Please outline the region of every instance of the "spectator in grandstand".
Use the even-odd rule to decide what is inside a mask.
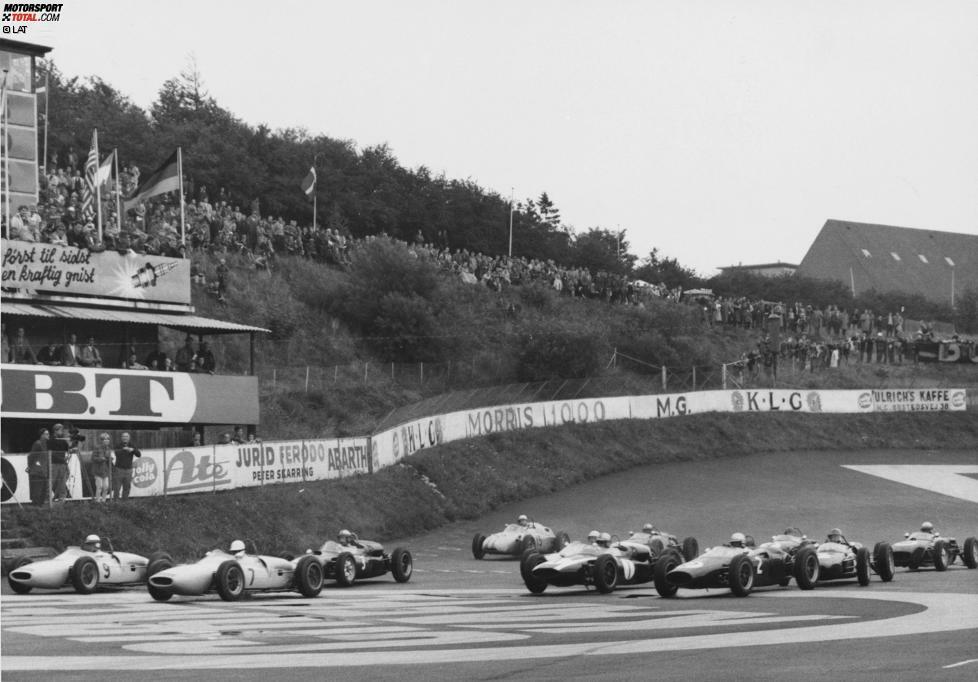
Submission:
[[[48,442],[49,438],[49,432],[47,428],[40,428],[38,439],[33,443],[27,459],[30,496],[32,504],[42,505],[48,502],[50,495],[50,463]]]
[[[193,345],[193,338],[188,334],[185,339],[185,344],[177,352],[175,358],[175,367],[176,371],[185,372],[191,372],[194,368],[194,361],[196,354]]]
[[[0,362],[9,363],[12,357],[12,349],[7,335],[5,323],[0,323],[1,330],[0,331],[0,340],[2,340],[2,351],[0,351]]]
[[[134,370],[145,370],[150,368],[138,361],[136,352],[133,348],[130,352],[127,359],[123,364],[123,368]]]
[[[16,335],[11,345],[11,358],[13,363],[18,364],[37,364],[37,359],[26,336],[24,328],[18,328]]]
[[[52,436],[47,443],[51,452],[51,482],[55,502],[64,502],[68,495],[67,483],[69,470],[68,461],[74,449],[66,434],[62,424],[58,423],[52,427]]]
[[[81,349],[77,343],[77,336],[74,334],[70,334],[68,343],[62,346],[60,356],[61,364],[68,366],[75,366],[79,365],[79,358],[81,353]]]
[[[81,366],[88,367],[103,367],[100,351],[95,347],[95,340],[94,336],[90,336],[86,345],[82,348],[80,357],[78,358],[78,362]]]
[[[148,369],[161,371],[165,370],[168,358],[166,354],[163,350],[163,343],[157,343],[155,350],[149,353],[146,358],[144,363]]]
[[[247,441],[246,437],[244,427],[240,425],[234,427],[234,433],[231,439],[231,442],[238,445],[243,444]]]
[[[216,369],[216,360],[214,355],[206,341],[201,341],[199,349],[194,358],[194,367],[192,371],[204,373],[214,374]]]
[[[198,447],[203,445],[203,436],[201,431],[194,430],[193,434],[192,443],[192,447]]]
[[[93,500],[97,503],[104,503],[108,501],[111,489],[110,482],[112,450],[111,445],[111,439],[108,433],[102,432],[99,436],[99,441],[92,452],[91,461],[91,472],[93,480],[94,494]]]
[[[38,241],[39,235],[35,234],[31,229],[29,223],[28,207],[22,204],[17,212],[11,217],[10,224],[10,234],[11,238],[30,242]]]
[[[141,451],[132,444],[130,433],[124,431],[120,437],[120,446],[114,450],[115,461],[112,471],[112,500],[128,499],[131,489],[133,462],[135,457],[141,457]]]
[[[218,442],[220,444],[231,444],[231,432],[223,432],[220,436]]]
[[[37,360],[40,364],[56,366],[62,364],[61,359],[61,352],[56,343],[49,343],[38,353]]]

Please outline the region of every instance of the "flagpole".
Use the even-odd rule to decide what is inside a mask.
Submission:
[[[511,195],[509,205],[509,239],[508,256],[512,258],[513,224],[513,196],[514,192],[511,186]]]
[[[317,203],[317,183],[318,177],[314,175],[313,184],[313,214],[312,229],[315,234],[317,227],[316,223]],[[314,157],[312,168],[314,172],[317,158],[315,154]]]
[[[99,174],[101,163],[98,145],[97,128],[95,128],[93,134],[93,141],[95,152],[96,167],[95,172],[96,207],[97,229],[99,242],[103,242],[103,237],[101,203],[101,184]]]
[[[178,146],[177,153],[178,175],[180,206],[180,229],[181,243],[186,247],[185,232],[184,207],[183,175],[182,170],[182,148]]]
[[[120,235],[121,233],[121,186],[119,177],[118,160],[117,147],[113,149],[114,160],[115,182],[116,207],[117,219],[117,229]]]
[[[48,127],[49,105],[50,93],[49,76],[49,72],[45,71],[45,102],[44,125],[44,150],[43,165],[46,174],[48,169],[47,165],[48,157]]]
[[[4,175],[2,179],[4,191],[6,236],[11,238],[10,213],[9,150],[7,130],[8,119],[6,102],[7,96],[7,86],[8,70],[3,68],[3,79],[0,85],[0,116],[2,116],[2,126],[3,142],[2,146],[3,150],[3,155],[0,161],[0,169]]]

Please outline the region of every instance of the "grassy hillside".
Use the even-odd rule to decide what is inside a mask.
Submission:
[[[264,553],[294,552],[318,544],[344,526],[356,530],[362,537],[380,539],[410,536],[458,519],[478,517],[502,504],[562,489],[597,476],[659,462],[737,457],[770,451],[903,448],[924,449],[968,449],[978,442],[978,416],[972,413],[845,415],[704,415],[672,420],[610,422],[494,435],[486,438],[466,440],[427,450],[377,474],[333,482],[290,484],[225,492],[128,501],[108,505],[70,504],[49,510],[4,508],[5,518],[30,531],[36,542],[57,547],[78,543],[85,534],[95,532],[110,536],[118,547],[144,553],[165,549],[185,560],[237,537],[253,538]]]

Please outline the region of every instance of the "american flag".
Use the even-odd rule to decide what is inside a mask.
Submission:
[[[84,168],[84,183],[82,191],[82,220],[95,222],[96,211],[95,202],[96,185],[99,167],[97,136],[97,131],[93,131],[92,144]]]

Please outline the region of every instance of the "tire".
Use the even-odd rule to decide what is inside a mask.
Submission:
[[[876,543],[874,550],[874,568],[877,574],[883,582],[889,582],[893,580],[895,569],[892,546],[888,543],[884,542]]]
[[[233,560],[228,560],[220,564],[215,575],[216,590],[223,601],[237,601],[244,595],[245,579],[244,573],[237,561]]]
[[[668,598],[674,597],[678,590],[678,586],[671,583],[668,579],[667,573],[683,563],[682,559],[676,551],[668,551],[658,558],[655,562],[653,570],[654,585],[657,592],[661,597]]]
[[[962,560],[969,570],[978,568],[978,538],[974,537],[969,537],[965,539],[963,546]]]
[[[32,563],[31,559],[27,557],[20,557],[15,563],[8,574],[8,584],[13,591],[17,594],[27,594],[32,590],[32,586],[12,580],[10,576],[12,572],[25,565]]]
[[[169,555],[164,555],[150,560],[150,561],[147,567],[147,579],[160,572],[173,567],[173,561],[169,557]]]
[[[147,582],[147,588],[150,595],[155,601],[164,602],[169,600],[173,595],[173,590],[155,586]]]
[[[922,564],[925,556],[925,550],[921,547],[917,547],[911,554],[908,564],[909,571],[917,571]]]
[[[558,532],[556,535],[554,552],[559,552],[570,543],[570,539],[569,535],[565,532]]]
[[[545,557],[538,553],[533,552],[531,553],[526,553],[521,560],[520,567],[521,576],[528,590],[534,594],[540,594],[544,592],[548,585],[547,581],[533,574],[532,571],[536,566],[546,561]]]
[[[472,554],[475,559],[480,560],[485,556],[484,543],[486,539],[484,535],[478,533],[473,537],[472,546]]]
[[[396,548],[391,555],[391,571],[396,582],[401,583],[405,583],[409,581],[413,573],[413,558],[411,554],[408,550],[401,548]]]
[[[755,576],[755,571],[753,563],[747,555],[738,555],[733,558],[730,564],[728,572],[728,581],[731,592],[736,596],[741,597],[745,597],[749,595],[753,588]]]
[[[168,552],[159,551],[151,554],[148,558],[148,565],[159,559],[165,559],[173,563],[173,558]]]
[[[612,592],[616,588],[618,580],[618,566],[614,557],[608,554],[604,554],[597,558],[594,565],[594,583],[598,591],[606,594]]]
[[[868,586],[870,583],[870,557],[869,550],[863,546],[856,550],[856,571],[858,584],[861,586]]]
[[[947,544],[944,540],[937,540],[934,544],[932,551],[934,567],[937,571],[942,572],[948,570],[949,560],[949,556]]]
[[[650,552],[653,559],[656,559],[662,555],[665,549],[664,543],[658,538],[654,538],[649,541]]]
[[[691,561],[699,555],[699,548],[698,541],[693,537],[687,537],[682,542],[682,554],[685,558],[686,561]]]
[[[282,554],[280,558],[281,558],[288,561],[292,561],[296,558],[294,554],[289,553],[285,553],[283,554]]]
[[[523,537],[521,544],[521,554],[531,550],[535,551],[537,548],[537,543],[535,538],[531,535],[527,535]]]
[[[306,597],[311,598],[318,596],[323,587],[324,577],[324,572],[321,564],[318,558],[312,555],[305,555],[297,563],[293,578],[295,587],[299,593]]]
[[[334,577],[337,584],[344,587],[348,587],[353,585],[356,579],[356,563],[351,553],[345,552],[338,555],[335,561]]]
[[[817,552],[811,547],[802,547],[795,557],[794,561],[793,572],[796,582],[802,590],[813,590],[819,578],[819,571],[820,567]]]
[[[91,594],[97,588],[99,580],[99,568],[95,560],[92,557],[84,556],[78,558],[74,564],[70,573],[70,579],[76,591],[81,594]]]

